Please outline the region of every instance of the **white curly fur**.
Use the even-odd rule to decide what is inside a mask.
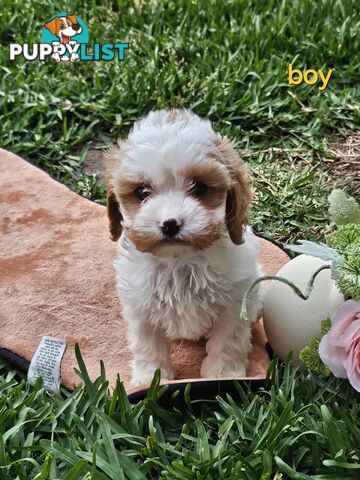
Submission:
[[[226,221],[226,196],[212,209],[189,193],[187,181],[180,173],[188,167],[196,165],[200,172],[203,165],[215,164],[230,190],[234,182],[230,167],[222,161],[218,135],[212,130],[210,122],[203,120],[186,110],[152,112],[143,120],[135,125],[127,140],[109,154],[109,190],[115,194],[121,212],[123,229],[118,248],[118,257],[115,262],[117,290],[128,327],[128,340],[133,354],[132,369],[132,384],[149,383],[156,368],[161,368],[162,378],[174,379],[169,353],[169,340],[207,338],[207,355],[201,367],[201,377],[228,377],[245,375],[248,355],[251,345],[250,322],[256,320],[261,307],[260,292],[254,292],[249,313],[250,323],[241,322],[239,313],[243,296],[250,283],[261,274],[256,260],[259,244],[250,227],[244,227],[244,243],[237,245],[230,238]],[[134,212],[123,200],[119,184],[124,180],[151,184],[151,196],[141,203]],[[165,219],[176,218],[182,225],[176,242],[168,242],[159,229]],[[131,239],[131,229],[151,241],[151,248],[140,251]],[[201,247],[204,236],[213,234],[215,224],[222,230],[206,248]]]

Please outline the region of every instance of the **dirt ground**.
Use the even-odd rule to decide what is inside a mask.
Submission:
[[[321,159],[322,168],[327,171],[330,177],[336,181],[349,193],[355,196],[360,195],[360,132],[347,130],[343,132],[345,137],[329,145],[329,155]]]

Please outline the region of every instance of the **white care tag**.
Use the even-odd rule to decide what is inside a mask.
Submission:
[[[44,336],[41,341],[35,353],[32,358],[28,372],[27,380],[33,385],[39,376],[43,378],[44,388],[54,393],[60,393],[60,372],[61,360],[66,349],[66,340],[55,338],[48,336]]]

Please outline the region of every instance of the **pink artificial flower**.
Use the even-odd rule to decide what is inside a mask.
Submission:
[[[347,378],[355,390],[360,391],[360,301],[349,300],[337,308],[331,317],[331,327],[329,331],[321,340],[319,347],[319,354],[321,359],[335,376],[341,378]]]

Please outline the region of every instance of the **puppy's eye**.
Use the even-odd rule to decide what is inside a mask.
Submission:
[[[204,195],[207,191],[208,189],[207,185],[201,182],[195,182],[192,189],[192,193],[196,196],[200,196]]]
[[[142,201],[146,199],[151,194],[150,190],[145,187],[138,187],[134,192],[136,198],[140,201]]]

